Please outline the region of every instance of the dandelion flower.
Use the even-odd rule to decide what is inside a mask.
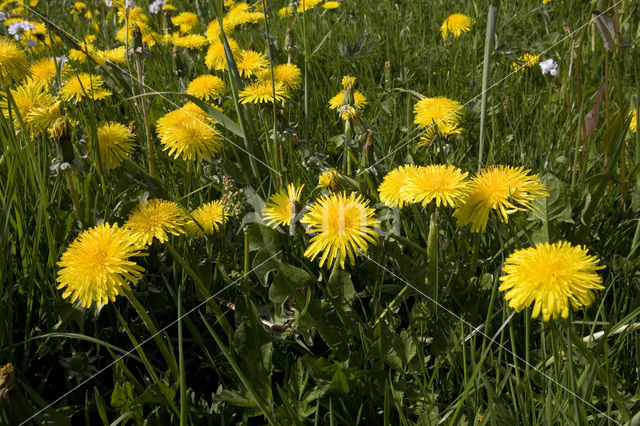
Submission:
[[[120,46],[113,49],[105,50],[101,50],[97,52],[97,55],[101,57],[102,59],[118,65],[126,63],[126,46]]]
[[[529,170],[525,170],[521,167],[515,168],[509,166],[497,165],[482,170],[469,182],[468,191],[458,204],[454,214],[457,218],[459,225],[471,224],[471,232],[485,231],[489,215],[495,209],[499,218],[504,222],[508,222],[508,215],[518,211],[533,210],[532,200],[549,195],[546,186],[541,183],[537,175],[529,175]]]
[[[158,199],[151,199],[140,204],[130,215],[124,226],[132,231],[137,241],[143,245],[150,245],[155,237],[161,244],[168,240],[169,236],[168,234],[177,235],[184,233],[184,226],[186,221],[186,217],[183,211],[176,203]]]
[[[438,164],[420,167],[413,173],[409,177],[405,186],[402,190],[405,198],[411,202],[416,203],[421,202],[424,207],[435,199],[437,208],[441,205],[454,207],[461,197],[465,194],[467,183],[465,180],[467,173],[463,173],[460,169],[450,165]]]
[[[206,203],[196,209],[192,214],[193,217],[197,223],[192,220],[191,219],[186,225],[187,234],[202,238],[205,234],[210,236],[219,230],[219,226],[225,223],[227,215],[227,213],[221,201],[217,200],[212,202]]]
[[[638,114],[637,109],[634,109],[631,114],[631,120],[629,125],[629,129],[631,133],[636,133],[637,131],[637,122]]]
[[[294,64],[281,64],[273,68],[273,76],[275,82],[284,84],[287,88],[293,90],[299,88],[302,82],[302,74],[300,68]],[[271,70],[267,68],[257,74],[260,80],[271,82]]]
[[[331,168],[331,169],[325,171],[320,174],[318,181],[318,187],[322,188],[326,188],[332,191],[334,191],[338,189],[340,185],[339,182],[339,177],[338,173],[335,169]]]
[[[134,135],[129,128],[119,123],[113,122],[106,122],[97,127],[97,136],[100,153],[100,158],[102,163],[106,170],[111,170],[118,167],[130,152],[134,149],[133,143]]]
[[[214,125],[214,121],[201,109],[193,103],[188,103],[183,107],[168,113],[157,121],[157,132],[165,151],[176,159],[180,157],[188,161],[199,160],[203,158],[211,158],[222,147],[220,134]]]
[[[91,75],[87,73],[81,73],[71,77],[61,88],[59,96],[64,101],[76,103],[84,98],[88,98],[96,100],[104,99],[112,94],[109,90],[103,88],[104,81],[100,75]]]
[[[341,4],[337,1],[327,1],[321,6],[325,9],[330,10],[337,9],[340,5]]]
[[[273,102],[274,98],[273,94],[274,90],[270,82],[262,81],[258,81],[244,88],[239,94],[240,102],[244,104],[247,103],[269,103]],[[275,85],[275,101],[281,101],[290,98],[290,95],[282,83],[277,82]]]
[[[221,41],[217,41],[209,46],[205,59],[205,63],[208,68],[223,71],[227,69],[227,66],[224,46]],[[228,43],[234,59],[240,55],[241,49],[235,40],[227,38]]]
[[[99,306],[115,301],[116,296],[124,294],[125,290],[130,290],[128,282],[135,283],[145,269],[131,261],[130,257],[139,256],[141,248],[133,234],[128,230],[121,228],[116,224],[103,223],[81,233],[69,246],[62,256],[58,264],[61,268],[58,272],[57,283],[57,289],[66,288],[61,297],[70,299],[70,303],[74,303],[79,299],[83,307],[89,308],[94,302]]]
[[[384,178],[378,189],[380,198],[380,200],[388,206],[401,208],[406,204],[412,203],[412,199],[407,198],[405,188],[410,178],[416,174],[418,167],[414,165],[404,165],[396,168],[389,172]]]
[[[442,96],[427,98],[420,99],[414,106],[415,117],[414,121],[420,128],[425,129],[422,145],[426,144],[432,141],[436,134],[436,127],[438,133],[443,136],[455,135],[461,133],[462,129],[459,126],[459,121],[463,112],[463,106],[458,102]]]
[[[240,57],[240,58],[237,62],[237,67],[241,75],[245,77],[250,77],[254,75],[259,73],[267,67],[269,66],[269,62],[264,54],[254,51],[249,50],[247,51],[242,51]]]
[[[208,41],[204,35],[196,34],[188,34],[183,36],[175,35],[171,37],[171,42],[174,46],[193,50],[200,49],[207,45]]]
[[[512,62],[512,67],[515,72],[519,72],[525,68],[530,68],[536,65],[540,61],[540,57],[538,55],[534,55],[529,53],[523,53],[516,61]]]
[[[499,289],[506,292],[504,298],[509,301],[509,306],[519,312],[533,303],[532,317],[536,318],[542,313],[543,320],[567,318],[571,307],[575,310],[590,306],[595,300],[594,290],[603,290],[602,278],[595,272],[605,267],[598,265],[599,259],[589,254],[587,249],[580,246],[573,246],[568,242],[562,241],[554,244],[545,243],[529,248],[515,251],[506,259]]]
[[[205,35],[210,44],[216,43],[220,41],[220,30],[218,21],[215,19],[211,21],[207,27]],[[228,17],[223,17],[222,22],[223,30],[226,35],[232,34],[236,26],[236,22]]]
[[[39,108],[44,108],[53,106],[56,102],[53,96],[46,90],[46,86],[41,83],[33,81],[29,81],[11,90],[11,95],[14,101],[21,120],[28,126],[32,124],[29,118],[30,113]],[[6,118],[13,117],[16,127],[20,127],[20,122],[12,104],[10,109],[7,98],[0,101],[0,108]]]
[[[293,183],[288,186],[287,191],[282,190],[271,196],[266,208],[262,212],[266,225],[270,226],[274,228],[279,225],[284,226],[289,226],[296,213],[295,204],[299,199],[304,185],[296,189]]]
[[[447,38],[450,34],[454,37],[458,37],[464,32],[468,32],[471,28],[473,22],[471,18],[465,15],[458,13],[454,13],[446,18],[441,26],[441,34],[443,39]]]
[[[210,74],[206,74],[195,78],[195,79],[190,82],[187,88],[187,93],[202,100],[209,101],[221,97],[224,93],[226,88],[223,80],[216,76]]]
[[[367,99],[362,93],[357,90],[353,91],[354,101],[354,106],[359,109],[363,109],[367,104]],[[344,91],[341,91],[329,100],[330,109],[337,109],[342,106],[344,95]]]
[[[303,255],[312,260],[321,254],[319,263],[321,267],[325,264],[329,268],[336,260],[344,270],[345,260],[349,260],[351,265],[355,265],[355,257],[359,248],[366,254],[369,244],[377,244],[377,235],[374,229],[377,222],[374,216],[375,212],[361,196],[353,193],[347,196],[344,192],[321,196],[308,210],[301,222],[308,226],[307,233],[316,233],[310,240],[310,244]]]
[[[56,70],[56,64],[54,58],[42,58],[33,62],[31,66],[31,72],[33,81],[40,83],[48,84],[52,82],[55,76]]]
[[[63,117],[59,101],[57,101],[52,104],[47,104],[37,107],[32,108],[28,113],[26,121],[33,131],[45,131],[52,127],[57,121]]]
[[[0,83],[7,85],[12,82],[20,82],[29,72],[29,67],[25,53],[16,43],[11,40],[0,37]]]
[[[174,25],[179,26],[180,33],[189,33],[193,30],[199,26],[199,21],[198,17],[195,13],[189,12],[183,12],[171,18],[171,20]]]

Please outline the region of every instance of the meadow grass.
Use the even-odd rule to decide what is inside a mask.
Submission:
[[[68,138],[77,161],[66,163],[63,148],[45,132],[29,134],[7,86],[0,96],[10,106],[0,120],[0,365],[12,363],[15,376],[0,374],[0,423],[13,424],[264,424],[635,424],[639,414],[638,285],[640,139],[627,129],[638,100],[638,1],[497,1],[491,49],[485,54],[489,1],[342,1],[336,10],[314,9],[282,18],[277,13],[288,1],[252,2],[252,11],[266,7],[267,22],[239,27],[230,35],[242,48],[265,52],[274,66],[288,61],[284,37],[289,26],[296,46],[290,60],[303,71],[303,83],[284,103],[240,104],[238,94],[250,80],[240,77],[228,51],[229,71],[214,71],[228,86],[219,111],[184,93],[191,79],[206,73],[205,50],[176,49],[165,43],[141,50],[134,40],[124,65],[69,62],[67,76],[86,71],[103,77],[112,96],[102,101],[63,102],[64,114],[75,124]],[[154,198],[172,201],[189,213],[208,201],[223,199],[230,214],[217,232],[201,239],[180,235],[154,241],[136,261],[146,269],[143,277],[113,302],[87,309],[64,298],[57,288],[58,261],[81,232],[103,222],[124,224],[140,202]],[[532,170],[548,188],[549,196],[535,201],[533,211],[513,213],[505,224],[492,215],[484,232],[475,233],[457,223],[452,208],[415,204],[397,210],[381,204],[378,187],[387,173],[399,165],[453,164],[471,175],[487,165],[502,164]],[[328,168],[338,169],[342,190],[359,193],[374,206],[384,232],[353,265],[324,267],[304,256],[311,239],[300,222],[273,230],[260,219],[265,201],[288,184],[305,185],[296,214],[327,191],[318,187],[318,176]],[[601,260],[603,287],[590,307],[571,311],[568,317],[549,321],[531,317],[530,306],[517,313],[498,289],[505,259],[515,250],[561,240],[584,246]],[[93,18],[69,14],[74,2],[41,0],[32,8],[16,0],[0,7],[9,16],[46,24],[46,33],[61,42],[25,49],[29,60],[66,55],[91,33],[95,49],[113,49],[119,24],[116,10],[96,0],[86,2]],[[224,148],[211,159],[184,162],[163,151],[157,133],[157,119],[193,100],[216,120]],[[463,104],[462,133],[421,146],[412,106],[422,97],[445,96]],[[99,123],[114,120],[134,129],[135,149],[118,169],[105,171],[96,142]],[[349,128],[327,101],[341,90],[344,75],[354,76],[368,103]],[[219,0],[171,1],[178,10],[198,13],[201,34],[209,22],[229,11]],[[619,23],[620,35],[631,47],[607,51],[593,17],[595,8]],[[558,76],[543,76],[538,65],[514,73],[512,62],[527,51],[558,62]],[[443,40],[439,26],[455,11],[473,18],[471,31]],[[583,122],[605,80],[599,118],[589,136],[583,138]],[[170,20],[142,6],[159,34]],[[51,90],[55,95],[64,78],[58,71]],[[265,51],[267,33],[274,44]]]

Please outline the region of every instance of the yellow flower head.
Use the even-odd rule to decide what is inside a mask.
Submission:
[[[198,17],[195,13],[189,12],[183,12],[171,18],[171,20],[174,25],[179,26],[180,33],[190,33],[199,26],[199,21]]]
[[[509,301],[509,306],[519,312],[533,303],[532,317],[536,318],[542,313],[543,320],[567,318],[571,307],[575,310],[590,306],[595,300],[594,291],[604,289],[601,277],[595,272],[604,268],[604,266],[598,266],[599,259],[588,254],[588,250],[580,246],[573,246],[568,242],[562,241],[554,244],[545,243],[529,248],[515,251],[506,259],[501,280],[500,291],[506,291],[505,299]]]
[[[337,9],[340,5],[341,4],[337,1],[327,1],[323,3],[322,7],[325,9],[330,10]]]
[[[190,82],[187,88],[187,93],[202,100],[209,101],[219,98],[224,94],[226,87],[224,81],[218,77],[210,74],[205,74],[195,78],[195,79]]]
[[[106,170],[111,170],[118,167],[126,157],[134,148],[133,143],[134,135],[129,128],[119,123],[113,122],[107,122],[98,126],[97,131],[97,136],[101,162]]]
[[[342,81],[342,85],[345,90],[353,90],[355,87],[356,81],[356,77],[348,76],[343,76]]]
[[[158,199],[151,199],[140,204],[130,215],[124,226],[131,230],[138,243],[144,245],[150,245],[155,237],[161,244],[169,239],[168,234],[177,235],[184,233],[184,226],[186,221],[186,217],[183,211],[176,203]]]
[[[213,44],[220,41],[220,30],[218,21],[215,19],[211,21],[207,27],[205,34],[209,43]],[[228,17],[223,17],[222,24],[224,32],[227,36],[233,33],[235,28],[236,22]]]
[[[42,58],[33,62],[31,66],[31,72],[33,81],[40,83],[48,84],[52,82],[55,77],[56,71],[56,64],[54,58]]]
[[[454,37],[459,37],[462,33],[470,30],[473,23],[472,19],[465,15],[458,13],[454,13],[445,19],[441,27],[441,34],[443,39],[448,37],[450,34]]]
[[[631,113],[631,120],[629,126],[629,131],[632,133],[636,133],[637,131],[637,123],[638,113],[637,109],[634,109]]]
[[[412,202],[412,198],[408,198],[404,189],[408,183],[409,179],[416,175],[418,167],[414,165],[404,165],[396,168],[389,172],[384,178],[378,189],[380,198],[382,202],[391,207],[395,207],[402,208],[404,205]]]
[[[16,43],[11,40],[0,37],[0,84],[7,86],[12,82],[19,82],[26,76],[29,74],[29,67],[25,53]]]
[[[267,226],[275,228],[279,225],[284,226],[289,226],[296,214],[295,204],[299,199],[304,185],[303,185],[296,189],[293,183],[288,186],[286,193],[284,189],[271,196],[266,208],[263,211],[263,217]]]
[[[283,83],[276,82],[274,87],[271,85],[270,81],[258,81],[244,88],[239,94],[240,102],[244,104],[247,103],[270,103],[274,101],[273,91],[275,86],[275,100],[279,102],[291,97]]]
[[[126,46],[120,46],[113,49],[105,50],[98,50],[97,54],[103,61],[106,60],[118,65],[126,63]]]
[[[61,88],[59,96],[64,101],[76,103],[86,98],[97,100],[103,99],[113,94],[108,90],[103,88],[104,81],[101,76],[93,74],[81,73],[71,77]]]
[[[46,86],[42,83],[31,81],[27,82],[11,90],[11,94],[15,103],[22,122],[28,127],[32,127],[32,123],[29,114],[40,108],[50,108],[56,104],[54,97],[46,90]],[[7,98],[0,100],[0,108],[6,118],[13,117],[15,127],[20,128],[20,121],[17,117],[16,112],[13,107],[10,110]]]
[[[331,169],[325,171],[320,174],[318,181],[318,187],[325,188],[329,189],[329,190],[333,191],[337,190],[340,186],[339,177],[338,173],[335,169],[331,168]]]
[[[222,42],[219,40],[209,46],[205,59],[205,63],[208,68],[218,70],[226,70],[227,68],[224,46]],[[240,56],[241,50],[236,41],[228,37],[227,39],[230,49],[235,59]]]
[[[406,200],[415,203],[422,202],[423,207],[435,199],[437,208],[441,205],[453,207],[465,193],[467,185],[465,179],[468,173],[462,173],[460,169],[450,165],[438,164],[420,167],[407,179],[407,183],[402,191]]]
[[[237,63],[237,67],[240,75],[246,77],[250,77],[261,72],[266,68],[269,67],[269,62],[265,55],[259,52],[248,50],[243,50]]]
[[[88,309],[94,302],[99,306],[115,301],[116,296],[124,294],[124,290],[130,290],[128,282],[135,283],[145,269],[131,261],[130,257],[139,256],[141,248],[133,234],[129,231],[107,223],[103,223],[81,233],[63,254],[58,264],[59,268],[57,280],[58,284],[57,289],[65,288],[62,297],[69,298],[71,303],[75,303],[79,298],[82,305]]]
[[[325,263],[329,269],[334,261],[338,261],[342,269],[347,258],[353,266],[358,248],[366,253],[370,244],[376,244],[378,237],[374,229],[377,222],[374,216],[375,212],[361,196],[353,193],[348,196],[344,193],[336,193],[319,197],[314,204],[309,207],[301,222],[308,226],[307,233],[316,234],[310,240],[310,244],[303,255],[312,260],[322,253],[318,264],[322,267]]]
[[[275,83],[282,83],[289,89],[294,90],[301,86],[302,80],[302,73],[296,64],[281,64],[273,68],[273,75]],[[271,80],[271,70],[267,68],[257,74],[260,80],[270,82]]]
[[[362,93],[357,90],[353,91],[354,102],[354,106],[361,110],[367,105],[367,99]],[[342,106],[343,101],[344,97],[344,91],[341,91],[329,100],[329,105],[330,109],[337,109]]]
[[[528,175],[529,171],[521,167],[515,168],[509,166],[497,165],[482,170],[470,181],[466,195],[460,200],[454,213],[457,218],[459,225],[471,224],[471,232],[485,231],[489,215],[495,209],[499,218],[506,223],[509,215],[517,211],[533,210],[532,200],[549,195],[546,186],[541,183],[537,175]]]
[[[181,36],[177,33],[171,37],[171,42],[174,46],[193,50],[200,49],[206,46],[208,42],[205,36],[200,34],[189,34]]]
[[[225,223],[227,215],[227,213],[223,206],[222,202],[219,200],[203,204],[191,214],[197,223],[193,220],[189,220],[186,225],[187,234],[201,238],[205,235],[212,235],[219,230],[219,226]]]
[[[540,59],[539,55],[535,55],[528,53],[524,53],[516,61],[512,62],[512,66],[513,70],[517,72],[521,71],[525,68],[530,68],[538,64]]]
[[[195,160],[199,161],[203,158],[212,158],[214,154],[220,150],[222,137],[214,125],[214,121],[200,108],[191,102],[181,108],[170,112],[157,121],[157,132],[165,151],[175,158],[181,157],[185,160],[191,161]]]
[[[463,108],[461,104],[454,100],[441,96],[429,98],[421,98],[414,106],[414,110],[415,116],[414,123],[427,131],[423,137],[423,145],[429,142],[436,136],[436,128],[440,135],[445,136],[458,134],[463,130],[457,126],[463,112]]]

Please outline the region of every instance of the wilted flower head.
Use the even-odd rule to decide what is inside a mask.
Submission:
[[[333,191],[337,190],[340,186],[338,173],[335,169],[331,168],[331,169],[325,171],[320,174],[318,181],[318,187],[325,188],[329,189],[329,190]]]

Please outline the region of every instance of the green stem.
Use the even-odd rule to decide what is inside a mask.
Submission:
[[[493,46],[493,41],[495,36],[496,22],[496,14],[499,3],[499,0],[492,0],[492,1],[489,7],[487,19],[487,27],[485,39],[485,44],[483,68],[482,85],[481,110],[479,143],[478,170],[482,169],[485,130],[486,126],[487,106],[488,88],[489,84],[490,64],[491,54]]]
[[[182,317],[183,316],[182,301],[182,286],[178,285],[177,293],[178,295],[178,302],[177,300],[178,308],[178,346],[179,352],[180,394],[180,426],[185,426],[187,422],[188,402],[187,398],[186,385],[185,363],[184,359],[183,342]]]

